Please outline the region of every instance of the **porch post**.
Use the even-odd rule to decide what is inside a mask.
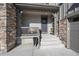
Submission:
[[[16,25],[16,29],[17,27],[16,32],[16,36],[17,38],[16,42],[17,46],[19,44],[21,44],[21,38],[20,40],[21,32],[21,22],[22,18],[21,20],[22,13],[21,15],[21,10],[17,8],[16,11],[16,17],[17,15],[16,19],[17,17]]]
[[[54,15],[54,35],[56,35],[56,12]]]
[[[54,16],[54,34],[57,35],[58,35],[58,25],[57,20],[58,22],[58,13],[55,13]]]
[[[21,14],[19,9],[17,7],[16,12],[16,14],[17,18],[16,16],[17,20],[16,22],[17,22],[16,26],[17,24],[16,28],[17,26],[17,37],[18,37],[22,36],[19,34],[21,34],[20,30],[21,24]]]

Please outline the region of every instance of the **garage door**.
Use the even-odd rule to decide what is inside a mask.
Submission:
[[[70,23],[70,48],[78,52],[79,52],[79,18],[73,18],[75,19],[71,22]]]

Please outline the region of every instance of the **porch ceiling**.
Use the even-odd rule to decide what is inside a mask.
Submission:
[[[54,13],[43,11],[31,10],[23,10],[23,14],[35,15],[54,15]]]
[[[17,5],[15,6],[23,10],[25,9],[28,10],[38,10],[45,11],[49,11],[53,12],[53,13],[58,11],[59,9],[60,8],[56,6],[46,5],[34,4],[22,3],[18,3],[14,4]]]

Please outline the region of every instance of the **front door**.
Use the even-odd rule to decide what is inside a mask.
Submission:
[[[42,33],[47,33],[47,29],[48,17],[46,16],[42,16],[41,19],[41,27]]]

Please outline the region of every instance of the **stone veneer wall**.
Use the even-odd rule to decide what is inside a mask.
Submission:
[[[13,48],[14,46],[15,48],[16,38],[16,9],[14,5],[12,4],[8,4],[6,5],[7,13],[7,25],[6,23],[7,27],[6,30],[7,28],[6,33],[7,37],[6,35],[7,43],[6,41],[7,45],[7,50],[9,50]]]
[[[1,4],[0,2],[0,51],[6,51],[7,48],[6,45],[7,47],[6,42],[6,18],[7,20],[6,15],[6,4]]]
[[[66,48],[67,46],[67,19],[62,19],[64,20],[60,20],[59,23],[59,36],[61,40],[62,40],[65,45]]]
[[[6,52],[13,48],[15,46],[16,38],[16,10],[15,12],[16,9],[14,5],[12,4],[7,4],[9,3],[5,4],[1,4],[0,2],[0,51],[5,51]]]

